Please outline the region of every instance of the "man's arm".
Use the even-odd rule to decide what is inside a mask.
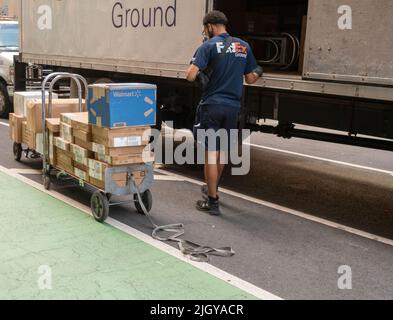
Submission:
[[[191,82],[194,82],[197,78],[198,74],[200,70],[204,70],[208,65],[210,52],[207,43],[204,43],[197,51],[192,60],[191,63],[190,67],[187,69],[186,74],[186,79]]]
[[[263,71],[262,67],[258,66],[253,71],[245,75],[245,80],[247,84],[253,84],[263,75]]]
[[[257,64],[256,60],[252,51],[249,45],[247,47],[247,60],[245,72],[245,80],[247,84],[253,84],[263,75],[263,71],[262,67]]]
[[[256,83],[259,78],[260,78],[256,73],[252,72],[245,75],[245,80],[247,84],[252,84]]]
[[[192,63],[188,69],[187,68],[186,75],[186,79],[190,82],[194,82],[196,79],[199,71],[199,67],[193,64]]]

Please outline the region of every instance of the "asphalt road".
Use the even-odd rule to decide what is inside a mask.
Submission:
[[[152,215],[158,224],[181,222],[186,225],[186,239],[210,246],[232,246],[237,254],[232,258],[213,258],[211,264],[285,299],[393,299],[393,253],[392,246],[315,222],[235,196],[221,194],[223,216],[218,218],[202,214],[194,209],[195,201],[200,197],[198,185],[187,181],[171,181],[157,180],[153,188],[154,204]],[[242,194],[300,211],[318,217],[393,240],[393,207],[392,202],[393,176],[387,173],[377,172],[266,149],[252,148],[251,173],[244,177],[234,177],[226,174],[221,185]],[[285,150],[393,171],[393,153],[295,139],[287,141],[263,135],[254,135],[253,143]],[[40,169],[39,160],[25,160],[21,163],[15,163],[12,159],[12,143],[8,137],[8,128],[0,125],[0,165],[10,169]],[[127,206],[113,208],[110,216],[149,235],[151,229],[145,217],[137,215],[134,209]],[[352,271],[352,290],[340,290],[337,284],[339,277],[338,268],[344,265],[350,266]],[[192,166],[172,167],[164,168],[185,176],[201,179],[202,175],[201,167]],[[88,205],[89,193],[77,188],[61,190],[68,196]],[[29,178],[39,181],[41,176],[28,174]]]

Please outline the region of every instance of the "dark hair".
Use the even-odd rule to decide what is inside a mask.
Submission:
[[[215,10],[210,12],[204,17],[203,22],[203,23],[205,26],[209,24],[218,25],[222,25],[226,26],[228,23],[228,19],[224,13],[220,11]]]

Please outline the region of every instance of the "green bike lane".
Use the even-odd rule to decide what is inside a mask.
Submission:
[[[256,299],[253,296],[187,263],[106,224],[99,224],[81,211],[12,177],[0,172],[0,299],[203,299],[229,299]]]

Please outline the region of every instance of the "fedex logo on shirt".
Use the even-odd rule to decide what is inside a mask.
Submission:
[[[233,42],[229,47],[226,53],[234,53],[236,57],[240,57],[245,58],[247,57],[247,48],[246,46],[242,46],[240,42]],[[216,43],[217,51],[220,55],[221,54],[223,49],[225,48],[225,46],[224,42],[218,42]]]

